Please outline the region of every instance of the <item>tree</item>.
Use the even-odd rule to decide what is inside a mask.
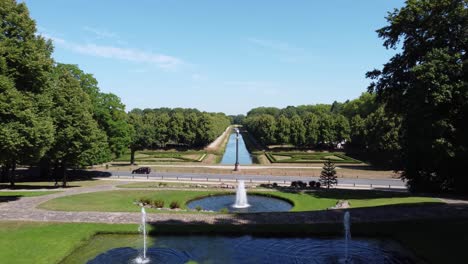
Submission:
[[[468,103],[468,86],[466,81],[468,62],[466,47],[468,22],[467,0],[408,0],[405,7],[396,10],[387,17],[388,25],[377,31],[387,49],[401,47],[401,51],[391,58],[384,66],[382,70],[375,70],[367,73],[367,77],[374,79],[368,90],[377,94],[377,99],[385,104],[386,110],[390,113],[401,117],[401,137],[403,168],[403,177],[408,180],[410,190],[423,191],[449,191],[468,192],[468,177],[459,171],[465,171],[464,164],[468,158]]]
[[[304,122],[302,120],[298,115],[295,115],[291,118],[290,123],[290,143],[296,146],[302,145],[305,141],[306,129],[304,126]]]
[[[338,184],[337,176],[336,175],[335,164],[330,161],[332,160],[328,159],[324,164],[323,169],[321,173],[320,178],[319,180],[322,185],[327,187],[327,189],[328,189],[334,185]]]
[[[81,89],[89,95],[92,105],[93,117],[98,123],[100,129],[104,131],[108,139],[107,146],[103,146],[103,151],[107,153],[111,152],[114,157],[120,157],[128,148],[131,139],[130,135],[131,131],[127,118],[124,105],[121,101],[119,97],[111,93],[101,93],[97,81],[92,74],[84,73],[77,65],[67,64],[57,64],[57,68],[68,72],[79,82]],[[111,159],[110,155],[106,157],[99,158],[107,161]]]
[[[337,143],[348,141],[350,138],[350,132],[351,134],[349,122],[344,116],[340,114],[335,114],[337,115],[333,115],[334,120],[333,123],[333,128],[335,137],[334,142]]]
[[[276,133],[275,137],[278,144],[286,144],[290,143],[290,132],[291,134],[290,127],[290,123],[289,119],[285,116],[281,115],[278,119],[276,123]]]
[[[78,167],[84,163],[88,162],[97,155],[101,155],[102,151],[101,147],[106,143],[107,139],[105,135],[99,130],[97,122],[93,119],[92,105],[88,95],[81,89],[78,81],[68,72],[60,68],[56,68],[53,77],[53,83],[50,92],[53,103],[53,109],[51,113],[55,130],[55,141],[46,155],[59,171],[55,173],[62,178],[62,186],[65,187],[67,183],[67,175],[66,170],[70,167]]]
[[[318,134],[319,130],[318,117],[317,115],[311,113],[307,113],[303,118],[305,130],[305,144],[310,147],[318,144]]]
[[[2,21],[0,25],[0,161],[3,177],[9,176],[11,185],[14,185],[14,171],[17,163],[28,164],[38,161],[48,149],[53,139],[53,127],[49,112],[51,103],[46,91],[49,85],[49,75],[53,65],[53,61],[51,57],[52,49],[51,42],[37,35],[35,22],[30,18],[26,5],[22,3],[18,4],[12,0],[1,0],[0,15]]]
[[[334,128],[334,119],[332,115],[330,114],[321,114],[319,115],[318,124],[318,144],[328,147],[334,147],[335,140],[336,138],[336,134]]]
[[[148,112],[145,112],[139,109],[134,109],[129,112],[129,122],[132,126],[134,131],[132,134],[132,138],[130,146],[131,157],[130,158],[130,163],[134,165],[135,159],[135,151],[144,149],[148,148],[153,145],[155,139],[154,130],[153,126],[148,117]]]

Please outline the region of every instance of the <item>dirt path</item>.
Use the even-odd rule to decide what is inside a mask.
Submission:
[[[223,142],[227,135],[229,135],[231,131],[232,127],[230,125],[223,133],[223,134],[219,136],[216,140],[209,144],[205,149],[208,150],[213,150],[215,151],[219,149],[220,148],[220,144],[223,143]]]

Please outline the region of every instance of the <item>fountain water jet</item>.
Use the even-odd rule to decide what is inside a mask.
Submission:
[[[250,206],[248,203],[246,190],[245,188],[245,184],[243,180],[239,180],[236,192],[236,199],[235,204],[231,207],[236,208],[246,208]]]
[[[347,210],[344,215],[343,222],[344,226],[344,230],[345,234],[344,233],[345,247],[345,254],[344,263],[348,263],[350,262],[349,255],[349,243],[351,239],[350,222],[350,214]]]
[[[142,264],[149,263],[150,259],[146,257],[147,247],[147,241],[146,222],[146,212],[144,207],[142,207],[141,214],[142,212],[142,216],[141,223],[139,229],[140,233],[141,231],[143,235],[143,256],[140,256],[136,258],[135,262],[139,264]]]

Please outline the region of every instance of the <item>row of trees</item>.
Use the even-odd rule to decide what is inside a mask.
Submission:
[[[16,165],[39,165],[42,176],[52,176],[56,179],[62,179],[63,185],[67,182],[66,168],[80,167],[103,163],[119,157],[131,147],[132,153],[137,149],[159,147],[170,143],[196,147],[203,146],[222,133],[231,121],[223,114],[210,114],[191,109],[175,109],[135,110],[127,114],[120,98],[113,94],[101,92],[96,79],[90,74],[84,72],[75,65],[57,63],[52,58],[53,47],[50,41],[37,34],[35,22],[30,18],[26,5],[12,0],[1,0],[0,16],[2,20],[0,24],[0,151],[1,181],[9,180],[14,186]]]
[[[249,112],[243,123],[248,130],[264,145],[281,144],[292,144],[297,146],[320,147],[332,147],[343,141],[349,140],[350,134],[350,126],[348,121],[343,115],[322,111],[303,111],[299,116],[295,110],[293,114],[284,114],[286,109],[266,108],[257,108]],[[288,106],[287,110],[296,109]],[[275,115],[269,110],[275,110]]]
[[[222,113],[213,113],[201,112],[195,109],[187,109],[177,108],[173,109],[165,108],[157,109],[135,109],[129,112],[129,121],[133,126],[135,130],[135,135],[130,147],[131,151],[131,162],[133,165],[134,159],[134,155],[137,150],[160,148],[164,148],[168,144],[180,146],[186,148],[199,148],[208,144],[225,131],[231,122],[231,119]]]
[[[18,164],[41,164],[43,174],[48,172],[50,167],[54,168],[54,173],[63,176],[63,185],[67,184],[64,171],[69,167],[88,165],[103,162],[122,154],[129,145],[131,138],[131,127],[127,122],[123,104],[117,96],[100,92],[95,79],[90,74],[86,74],[75,65],[70,65],[55,63],[51,56],[53,49],[51,42],[36,34],[35,22],[31,19],[24,3],[17,4],[14,0],[3,0],[0,12],[2,20],[0,27],[0,158],[2,181],[8,178],[13,186],[14,182],[14,172]]]
[[[335,102],[330,105],[308,105],[295,107],[291,106],[281,109],[270,107],[264,107],[252,109],[243,121],[243,125],[264,145],[279,144],[291,144],[298,147],[315,148],[334,148],[340,143],[346,142],[346,150],[362,158],[380,166],[397,169],[401,168],[400,152],[401,148],[400,134],[401,124],[401,118],[386,111],[384,105],[377,102],[375,94],[363,93],[358,99],[341,103]]]

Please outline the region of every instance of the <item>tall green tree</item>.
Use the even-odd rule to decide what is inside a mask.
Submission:
[[[2,167],[3,176],[9,173],[10,183],[14,185],[14,170],[17,163],[26,164],[35,162],[44,155],[53,140],[53,132],[52,121],[49,114],[51,103],[46,92],[49,85],[49,75],[53,65],[51,54],[53,49],[51,43],[40,36],[36,35],[36,26],[34,21],[30,18],[28,9],[24,3],[18,3],[13,0],[1,0],[0,5],[0,16],[1,20],[0,27],[0,163]]]
[[[108,140],[108,145],[104,147],[103,151],[106,153],[112,153],[114,157],[119,157],[128,149],[131,139],[131,131],[129,123],[128,125],[127,115],[125,111],[125,106],[121,101],[119,97],[111,93],[102,93],[98,87],[98,83],[92,74],[83,72],[77,65],[57,63],[57,68],[70,73],[79,83],[82,90],[88,94],[92,104],[93,118],[98,122],[99,128],[105,132]],[[109,160],[113,157],[109,155],[107,158],[103,157],[100,159]]]
[[[318,121],[318,116],[312,113],[306,113],[303,119],[305,130],[305,144],[310,147],[317,145],[318,141],[319,126]]]
[[[93,118],[92,105],[89,96],[82,90],[78,81],[68,72],[60,68],[56,68],[54,73],[52,86],[50,92],[53,103],[53,109],[51,113],[55,130],[55,141],[46,155],[51,162],[58,169],[57,176],[62,178],[62,186],[65,187],[67,183],[67,168],[74,167],[78,167],[90,160],[96,158],[96,155],[101,155],[101,147],[106,144],[107,139],[104,133],[98,128],[98,124]]]
[[[290,123],[290,143],[296,146],[302,145],[305,141],[306,131],[303,120],[297,115],[295,115],[291,118]]]
[[[286,144],[290,143],[290,133],[291,135],[290,126],[290,121],[285,115],[281,115],[277,120],[276,125],[275,137],[278,144]]]
[[[374,80],[368,90],[376,92],[379,100],[384,103],[389,112],[402,118],[401,130],[404,177],[412,190],[468,192],[468,177],[459,171],[465,171],[464,164],[468,158],[468,115],[467,56],[468,2],[464,0],[408,0],[405,6],[390,13],[387,19],[389,25],[378,30],[379,37],[383,39],[385,48],[402,49],[387,62],[381,70],[374,70],[366,75]]]

